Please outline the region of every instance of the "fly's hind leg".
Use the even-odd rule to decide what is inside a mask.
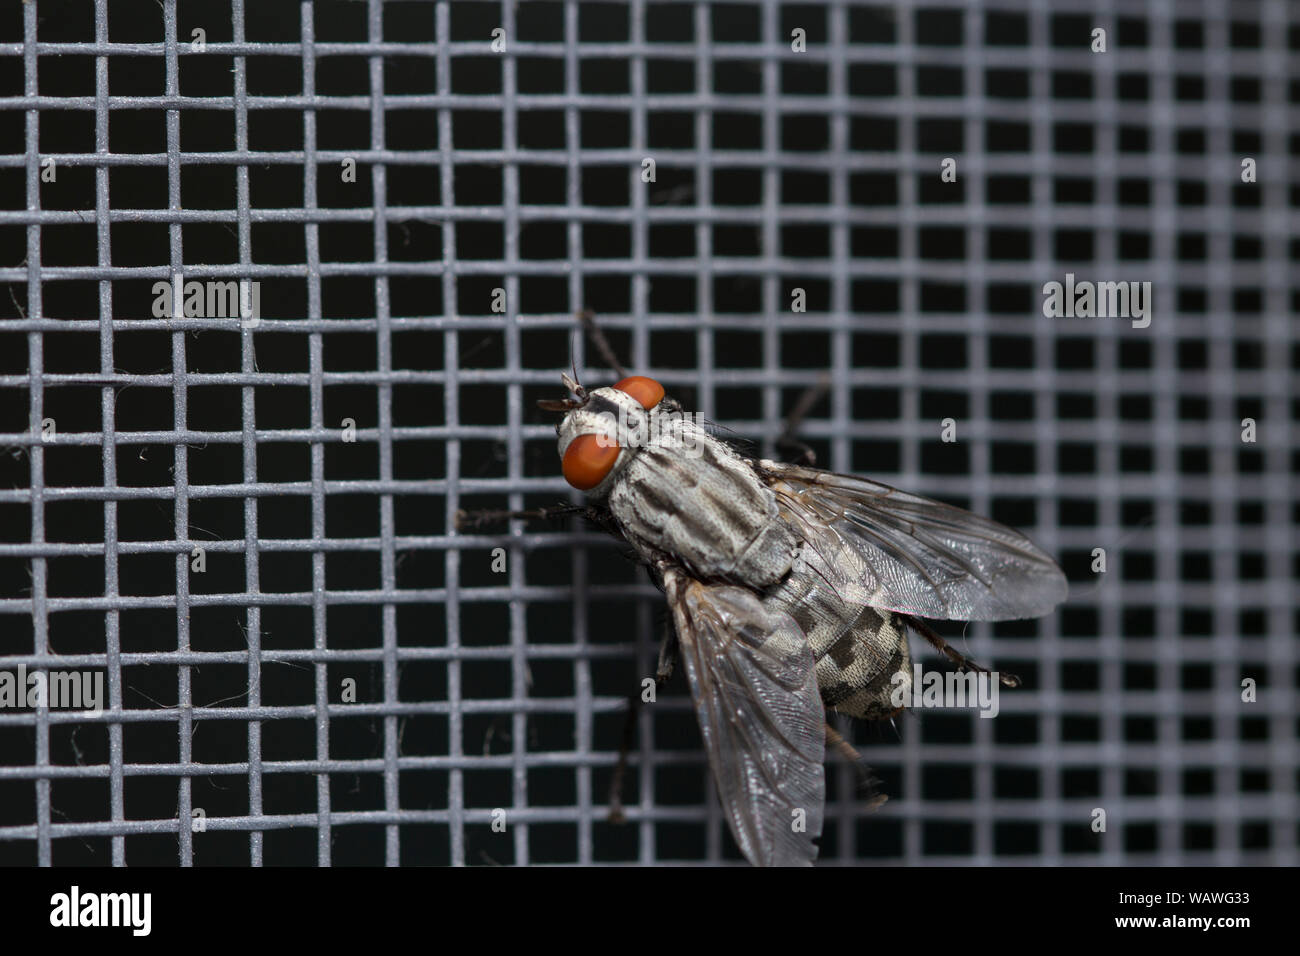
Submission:
[[[853,745],[828,722],[825,725],[826,742],[829,748],[833,748],[854,771],[860,791],[867,795],[866,806],[869,810],[876,810],[888,800],[888,795],[876,791],[876,782],[873,778],[862,756]]]
[[[629,756],[634,743],[639,711],[639,695],[635,693],[629,695],[621,736],[618,758],[611,777],[608,799],[608,808],[607,821],[611,823],[622,823],[626,822],[623,800],[624,783]]]
[[[857,765],[862,759],[861,755],[828,721],[825,725],[826,744],[833,748],[850,764]]]
[[[922,636],[962,670],[970,670],[980,673],[993,673],[987,669],[961,654],[931,628],[919,619],[910,615],[900,615],[909,627]],[[1019,687],[1022,681],[1017,675],[997,673],[1000,684],[1012,688]]]
[[[665,625],[665,632],[659,651],[656,674],[656,686],[661,687],[670,679],[674,669],[676,660],[676,636],[671,623]]]

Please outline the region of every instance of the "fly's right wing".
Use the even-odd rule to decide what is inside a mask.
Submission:
[[[765,460],[752,463],[774,491],[781,516],[816,552],[833,574],[848,580],[831,582],[843,599],[921,617],[952,620],[989,621],[1042,617],[1067,598],[1068,582],[1057,564],[1020,532],[965,510],[862,478]]]
[[[824,808],[825,711],[816,683],[814,658],[805,635],[788,613],[767,609],[752,591],[732,585],[707,585],[671,569],[663,577],[708,758],[732,834],[747,859],[755,865],[810,865],[818,852],[813,840],[821,834]]]

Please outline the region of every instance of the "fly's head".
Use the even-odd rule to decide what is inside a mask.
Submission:
[[[641,376],[629,376],[612,386],[587,390],[566,374],[561,378],[575,398],[537,403],[541,408],[565,413],[557,426],[558,446],[564,477],[569,484],[595,498],[604,497],[631,458],[655,435],[654,418],[665,411],[681,411],[675,400],[665,398],[664,388],[656,380]]]

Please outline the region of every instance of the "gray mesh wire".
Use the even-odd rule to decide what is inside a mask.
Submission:
[[[0,860],[7,862],[589,862],[736,859],[710,792],[684,686],[664,693],[639,722],[622,826],[604,821],[626,697],[653,668],[662,599],[608,540],[580,526],[453,534],[458,508],[549,503],[564,496],[547,418],[532,408],[572,357],[585,381],[607,375],[571,335],[573,309],[592,305],[631,364],[768,450],[794,397],[829,369],[831,393],[802,429],[824,464],[950,499],[1024,528],[1067,565],[1075,591],[1065,610],[1041,622],[951,629],[975,655],[1026,677],[995,720],[931,711],[852,731],[889,802],[872,812],[853,772],[832,765],[825,859],[915,863],[1297,862],[1295,371],[1295,105],[1300,26],[1286,2],[969,0],[883,3],[127,3],[79,8],[10,3],[0,15],[3,324],[0,328],[0,668],[90,669],[106,676],[104,713],[0,708]],[[1040,288],[1065,276],[1153,281],[1156,313],[1149,329],[1110,319],[1043,319]],[[263,322],[152,316],[153,284],[174,276],[260,281]],[[939,185],[943,157],[958,159],[959,183]],[[1259,182],[1240,182],[1242,158],[1258,160]],[[960,441],[939,442],[940,420],[952,417]],[[1088,49],[1096,26],[1108,30],[1108,53]],[[1258,421],[1259,442],[1242,443],[1242,418]],[[1107,549],[1108,572],[1092,574],[1093,548]],[[1242,679],[1259,681],[1258,701],[1242,703]]]

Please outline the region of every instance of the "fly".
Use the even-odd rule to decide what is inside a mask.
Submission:
[[[755,865],[811,865],[824,817],[826,708],[860,718],[891,717],[900,684],[910,699],[911,667],[907,630],[922,634],[962,667],[974,667],[919,619],[990,621],[1041,617],[1066,598],[1068,583],[1056,563],[1021,533],[973,513],[862,478],[789,463],[744,457],[697,421],[652,378],[626,375],[613,386],[588,390],[568,375],[561,376],[572,397],[538,405],[564,414],[556,430],[565,481],[587,494],[588,507],[564,506],[526,513],[484,512],[471,520],[583,513],[631,546],[666,596],[709,763],[731,832],[745,857]],[[613,368],[624,374],[601,336],[596,340]]]

